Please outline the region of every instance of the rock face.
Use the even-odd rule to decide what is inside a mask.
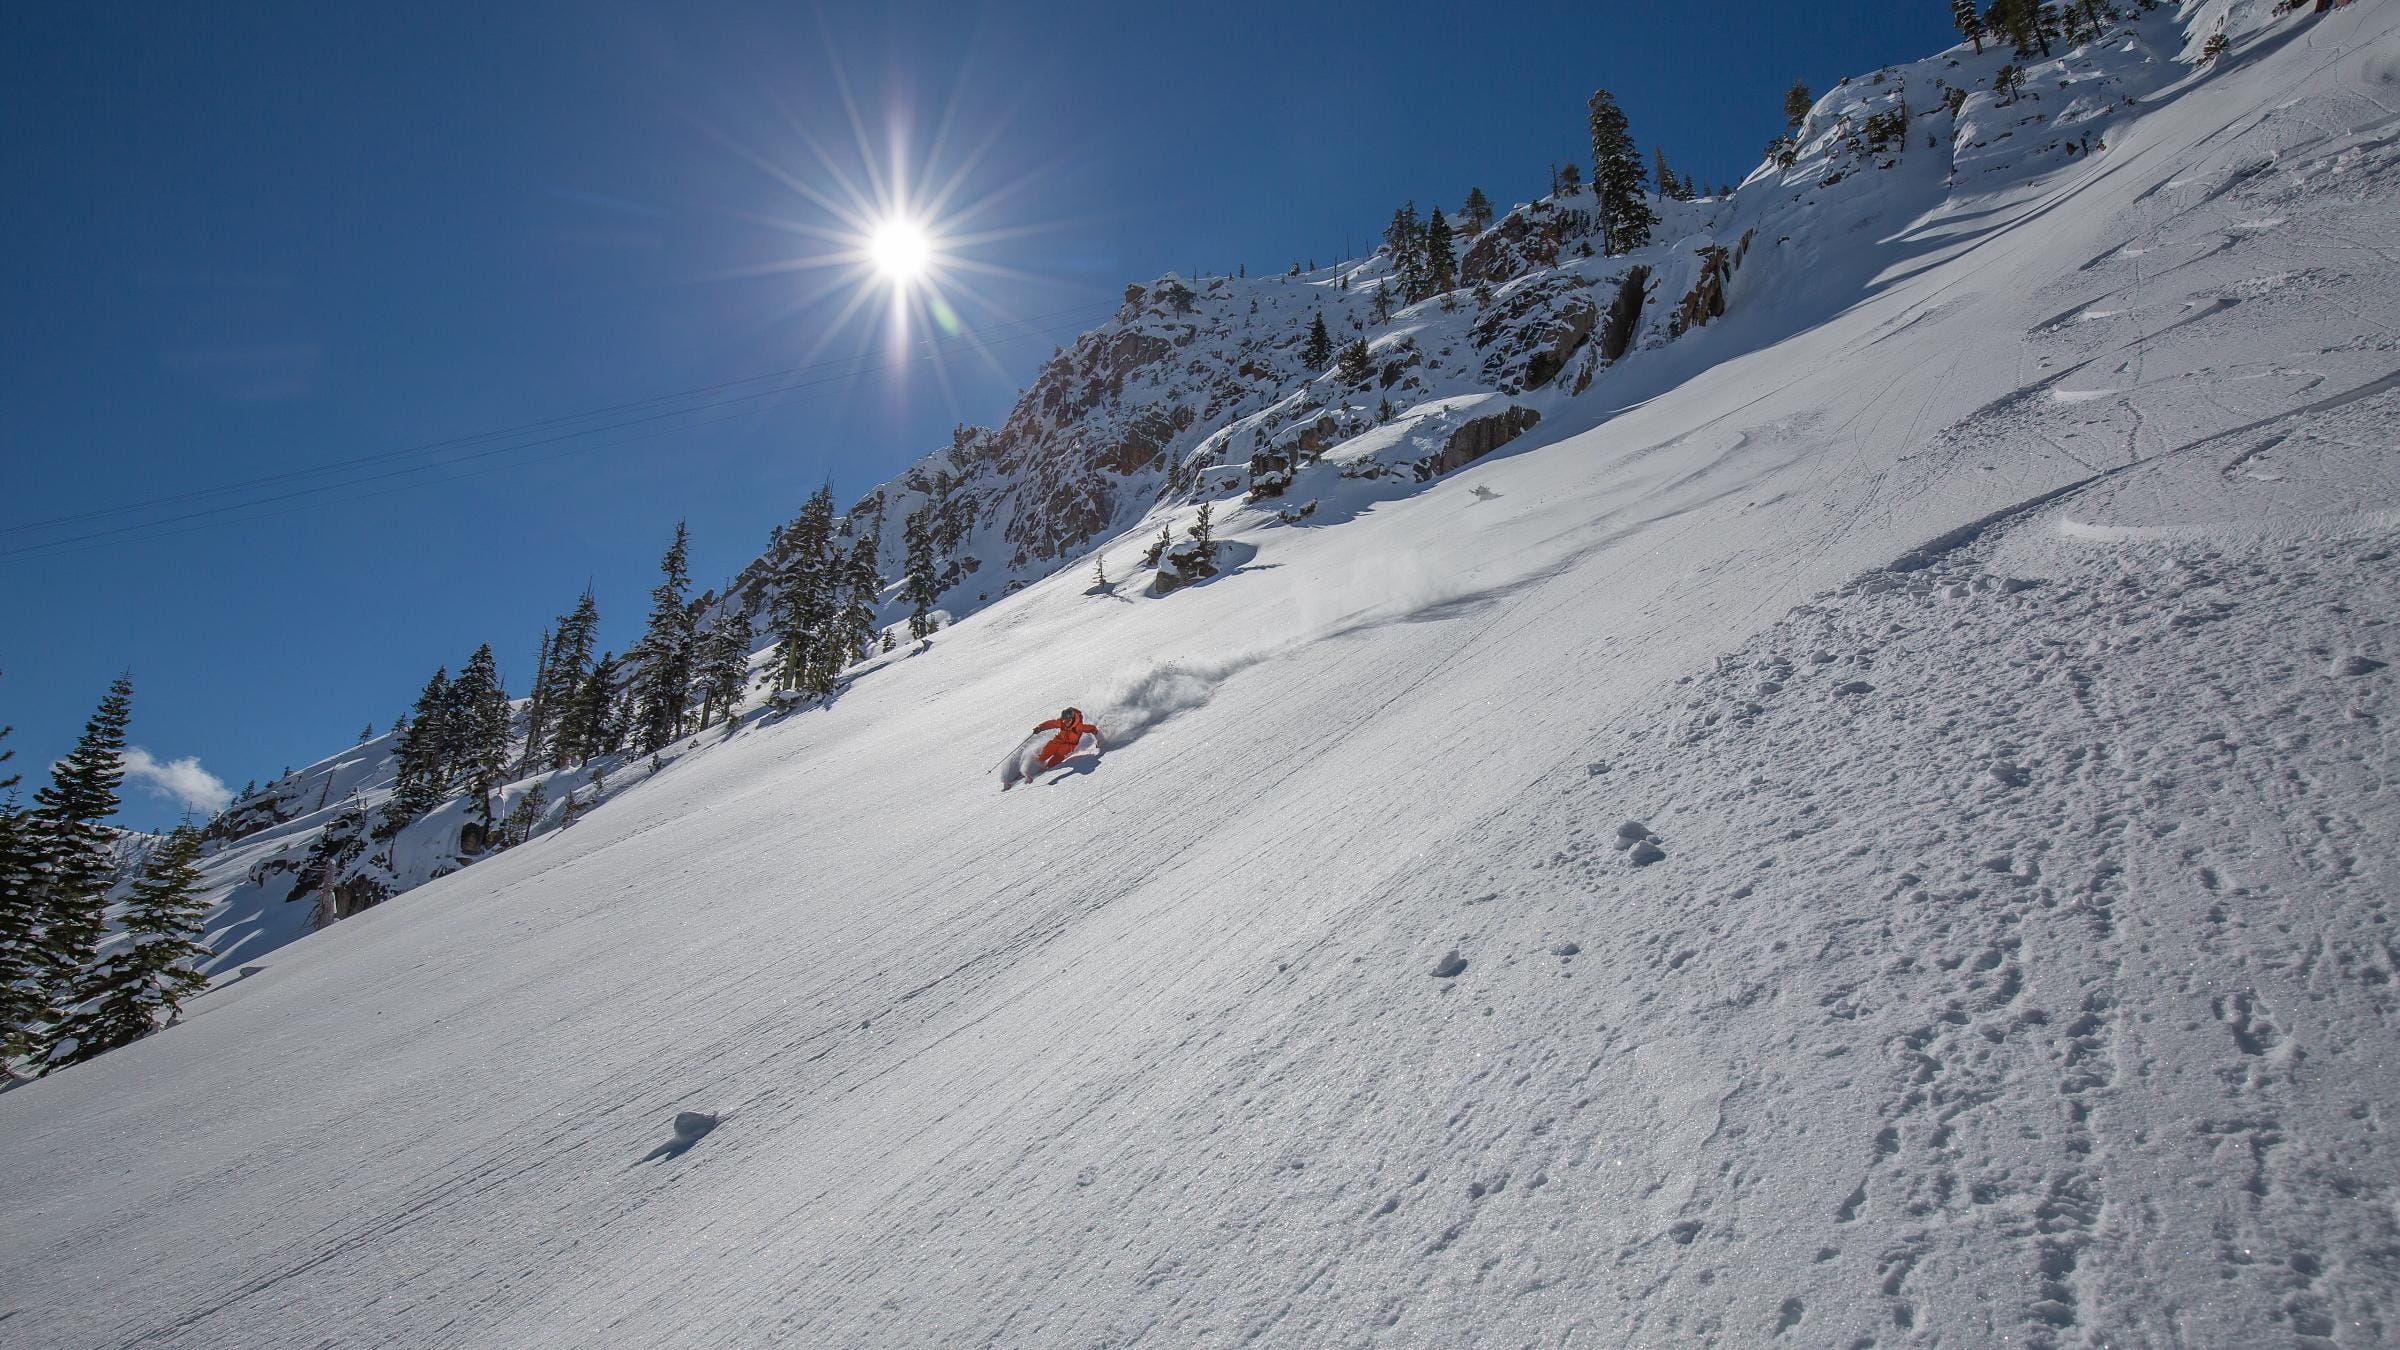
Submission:
[[[1598,316],[1598,309],[1589,299],[1576,295],[1560,306],[1555,317],[1543,330],[1541,340],[1526,360],[1522,382],[1524,389],[1535,389],[1547,384],[1568,362],[1590,337]]]
[[[1538,424],[1541,415],[1532,409],[1513,404],[1502,412],[1464,422],[1454,430],[1443,450],[1418,464],[1418,478],[1424,480],[1455,470],[1498,449]]]
[[[1494,284],[1558,263],[1569,241],[1589,238],[1597,232],[1598,222],[1588,205],[1590,197],[1581,195],[1560,201],[1547,200],[1513,211],[1477,236],[1460,261],[1461,285]]]

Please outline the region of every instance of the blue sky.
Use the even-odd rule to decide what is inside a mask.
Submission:
[[[427,674],[491,640],[520,692],[539,629],[592,584],[612,646],[631,640],[674,521],[689,519],[698,581],[717,583],[748,559],[823,477],[848,501],[970,422],[996,422],[1042,356],[1105,313],[1125,283],[1172,270],[1272,269],[1364,248],[1401,200],[1450,208],[1474,184],[1504,205],[1542,190],[1551,161],[1582,157],[1583,102],[1596,85],[1615,90],[1638,140],[1704,180],[1739,180],[1778,126],[1781,91],[1936,51],[1951,40],[1939,0],[1692,6],[926,5],[431,3],[415,5],[11,5],[0,29],[0,552],[66,539],[68,551],[0,556],[0,713],[25,768],[61,754],[116,671],[136,678],[133,741],[162,763],[191,757],[232,786],[313,760],[403,709]],[[895,145],[978,235],[949,294],[962,330],[936,353],[896,348],[878,306],[841,318],[852,290],[829,269],[789,270],[841,222],[820,203],[888,164]],[[163,521],[333,481],[307,478],[65,525],[26,526],[798,367],[790,395],[192,519]],[[181,812],[163,792],[130,792],[124,821],[156,827]]]

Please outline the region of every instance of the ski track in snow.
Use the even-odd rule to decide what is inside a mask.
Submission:
[[[2394,763],[2400,396],[2400,12],[2368,3],[2246,34],[2224,66],[2053,173],[1885,219],[1825,273],[1877,278],[1864,295],[1747,296],[1678,361],[1735,353],[1580,434],[1491,462],[1323,530],[1224,517],[1262,563],[1173,596],[1120,604],[1071,567],[864,677],[831,708],[757,723],[552,833],[291,946],[160,1036],[0,1098],[0,1148],[16,1181],[0,1254],[0,1345],[93,1345],[2386,1345],[2400,1334],[2400,1176],[2381,1133],[2399,1106]],[[988,754],[1067,701],[1099,712],[1109,754],[999,798]],[[1903,167],[1893,201],[1936,183]]]

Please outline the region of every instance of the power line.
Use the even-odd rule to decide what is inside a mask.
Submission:
[[[861,353],[602,407],[297,469],[111,506],[0,527],[0,536],[121,515],[448,450],[632,411],[872,359],[876,353]],[[945,351],[940,342],[953,347],[1076,315],[1076,326],[1095,313],[1114,309],[1114,302],[1100,301],[923,342],[926,351],[899,361],[847,371],[838,378],[851,378],[902,367]],[[766,397],[789,388],[811,388],[821,380],[739,396],[744,399]],[[614,422],[561,434],[572,435],[611,429],[626,423]],[[669,416],[723,405],[724,400],[658,415]],[[1003,341],[1040,334],[1016,331]]]
[[[361,475],[179,514],[0,549],[0,563],[30,561],[117,543],[135,543],[243,521],[254,520],[460,478],[516,465],[495,463],[461,473],[255,515],[235,513],[566,442],[611,431],[692,416],[758,400],[843,383],[930,360],[942,353],[938,348],[895,361],[771,387],[633,418],[622,418]],[[742,386],[799,372],[849,364],[860,358],[843,358],[531,423],[298,470],[0,529],[1,534],[130,513],[448,450],[463,450],[492,440]],[[1103,302],[963,334],[989,345],[1081,329],[1094,309],[1112,309],[1113,303]],[[747,411],[597,444],[573,445],[562,452],[516,463],[538,463],[752,416]],[[1068,314],[1082,315],[1067,323],[1012,333],[1004,331]],[[197,520],[208,522],[168,531],[158,528]]]

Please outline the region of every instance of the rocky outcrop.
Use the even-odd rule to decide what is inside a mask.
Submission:
[[[1217,574],[1214,546],[1198,540],[1185,539],[1168,548],[1162,555],[1151,588],[1153,594],[1165,595]]]
[[[1594,323],[1592,302],[1581,294],[1587,283],[1580,277],[1566,275],[1520,286],[1487,308],[1469,331],[1469,341],[1484,354],[1481,377],[1509,394],[1535,387],[1551,378],[1591,331]],[[1556,357],[1555,364],[1539,359],[1544,352]]]
[[[1459,262],[1461,285],[1497,284],[1558,263],[1569,242],[1585,239],[1597,232],[1597,220],[1590,210],[1543,201],[1515,210],[1478,235]]]
[[[1424,481],[1464,466],[1502,447],[1539,423],[1540,415],[1536,410],[1512,404],[1502,412],[1467,421],[1456,428],[1441,451],[1419,462],[1416,469],[1417,480]]]
[[[1725,309],[1724,286],[1731,273],[1730,254],[1724,246],[1711,244],[1697,250],[1702,263],[1701,272],[1693,287],[1682,299],[1670,326],[1670,332],[1676,335],[1706,324],[1710,319],[1723,316]]]
[[[1637,331],[1646,298],[1651,269],[1645,264],[1629,268],[1620,280],[1618,291],[1612,302],[1602,334],[1600,353],[1603,360],[1612,361],[1619,359],[1630,347]]]
[[[1523,366],[1521,384],[1527,390],[1541,387],[1562,371],[1591,335],[1598,318],[1598,308],[1587,298],[1578,294],[1560,306],[1554,318],[1544,326]]]

